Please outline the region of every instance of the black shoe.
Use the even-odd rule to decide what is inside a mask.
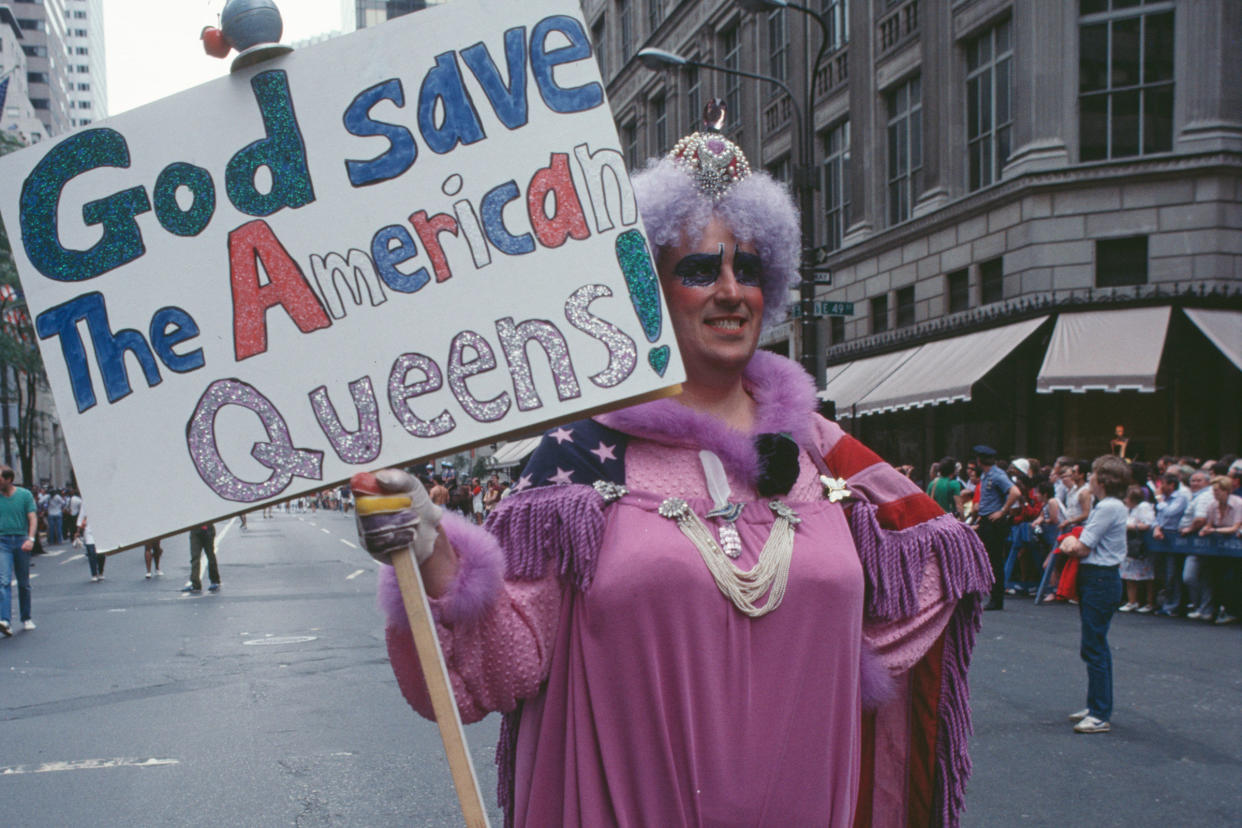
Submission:
[[[208,591],[213,593],[219,591],[221,587],[219,583],[213,583],[208,587]]]
[[[1003,610],[1003,604],[989,601],[984,607],[984,611],[996,611]]]
[[[201,587],[195,587],[192,585],[185,585],[180,591],[183,593],[198,593],[202,592]]]

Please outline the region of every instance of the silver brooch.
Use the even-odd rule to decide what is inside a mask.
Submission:
[[[688,517],[691,513],[690,509],[686,501],[680,498],[672,497],[664,500],[660,505],[657,512],[662,516],[666,518],[679,520]]]
[[[774,500],[769,502],[769,506],[777,516],[783,518],[788,522],[793,525],[800,523],[801,519],[793,509],[786,504],[778,500]]]
[[[605,504],[610,504],[620,499],[628,494],[628,489],[623,485],[609,481],[600,479],[595,481],[592,485],[603,500]]]
[[[742,551],[742,542],[739,534],[734,524],[730,522],[720,526],[719,531],[720,542],[722,550],[729,558],[734,559],[738,558]]]
[[[830,502],[834,503],[847,498],[852,498],[854,495],[848,488],[845,478],[833,478],[827,475],[820,475],[820,481],[823,486],[825,495]]]

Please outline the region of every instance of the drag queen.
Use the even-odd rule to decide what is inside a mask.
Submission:
[[[956,825],[970,768],[967,669],[981,607],[992,583],[989,563],[976,536],[863,445],[817,414],[814,382],[794,361],[756,349],[762,324],[782,318],[789,288],[798,280],[798,214],[786,189],[763,172],[751,172],[741,149],[708,127],[633,178],[688,377],[681,395],[563,425],[547,433],[517,484],[481,528],[432,507],[414,479],[390,469],[355,485],[412,497],[409,509],[360,518],[360,535],[374,555],[412,542],[422,569],[463,721],[504,713],[498,756],[501,805],[515,826],[749,826]],[[391,663],[405,697],[425,716],[431,713],[394,576],[385,566],[379,587]]]

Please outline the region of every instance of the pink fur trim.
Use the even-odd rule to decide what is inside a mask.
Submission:
[[[784,357],[764,351],[756,351],[743,373],[743,384],[758,403],[755,426],[750,434],[733,429],[718,419],[683,405],[674,398],[667,398],[600,415],[595,419],[606,426],[630,435],[665,444],[713,450],[735,476],[754,484],[761,472],[753,438],[760,433],[789,433],[801,446],[813,445],[817,400],[814,380],[796,363]]]
[[[504,556],[498,541],[484,529],[470,522],[462,516],[445,510],[440,523],[459,558],[459,571],[445,594],[429,601],[437,620],[446,624],[469,624],[477,622],[495,603],[503,588]],[[378,582],[377,601],[389,624],[399,630],[409,630],[409,624],[393,567],[381,567]]]

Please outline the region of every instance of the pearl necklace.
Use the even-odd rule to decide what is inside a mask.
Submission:
[[[682,498],[667,498],[658,509],[659,515],[676,521],[680,530],[698,549],[718,588],[741,612],[754,619],[773,611],[781,604],[787,584],[796,525],[802,521],[792,508],[777,500],[771,500],[768,505],[776,515],[773,527],[754,567],[747,571],[740,570],[716,541],[707,526]],[[768,600],[761,606],[756,605],[766,594]]]

